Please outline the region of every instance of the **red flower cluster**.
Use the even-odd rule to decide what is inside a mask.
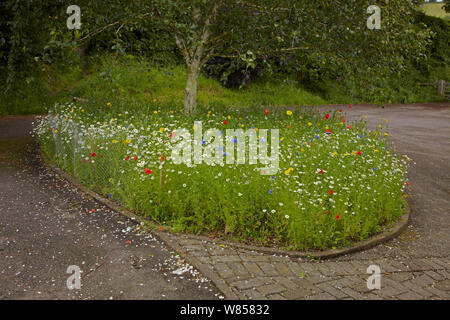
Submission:
[[[146,168],[145,170],[144,168],[144,173],[148,175],[152,174],[153,173],[150,169]]]

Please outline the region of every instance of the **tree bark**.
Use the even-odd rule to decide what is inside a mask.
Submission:
[[[185,93],[185,101],[184,103],[185,113],[188,114],[195,112],[197,104],[197,81],[199,76],[200,70],[200,63],[195,62],[188,65],[187,70],[187,79]]]

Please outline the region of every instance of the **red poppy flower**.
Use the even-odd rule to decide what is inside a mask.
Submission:
[[[89,210],[90,213],[93,213],[97,211],[94,209]]]
[[[329,193],[332,194],[335,192],[332,190],[330,190]]]
[[[175,132],[171,133],[170,138],[173,138],[174,137],[174,133]]]
[[[410,186],[412,184],[410,182],[406,182],[406,186]]]
[[[94,153],[93,151],[91,154],[91,157],[95,157],[96,155],[95,151]]]
[[[340,215],[336,215],[336,220],[339,220],[340,219]]]
[[[127,156],[125,159],[127,162],[130,158],[130,156]]]
[[[148,175],[152,174],[152,171],[150,169],[146,168],[145,170],[144,168],[144,173]]]
[[[349,126],[348,125],[347,129],[351,129],[353,127]]]
[[[327,129],[329,130],[326,130],[326,134],[329,134],[327,135],[331,134],[331,129]]]
[[[137,160],[138,158],[138,156],[136,156],[135,155],[134,160]]]
[[[132,241],[128,240],[123,243],[127,244],[131,244],[131,242]]]
[[[328,114],[326,114],[325,117],[325,119],[329,119],[330,115]]]
[[[340,110],[337,112],[342,113],[342,109],[338,109]]]
[[[354,106],[350,105],[349,108],[352,108]]]
[[[356,153],[357,155],[361,155],[362,154],[361,151],[357,151]]]
[[[157,229],[162,230],[163,230],[163,227],[160,227]]]
[[[346,121],[346,119],[342,119],[342,122],[345,123]]]
[[[267,108],[265,111],[266,116],[267,115],[269,114],[269,110]]]
[[[322,174],[323,172],[323,170],[321,168],[318,172],[318,174]]]
[[[225,119],[223,122],[223,125],[226,125],[227,123],[227,121]]]
[[[165,159],[165,157],[163,156],[161,156],[160,161],[164,161]]]

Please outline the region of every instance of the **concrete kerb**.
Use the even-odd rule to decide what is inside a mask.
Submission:
[[[205,236],[184,234],[180,235],[164,230],[153,229],[152,233],[167,244],[168,246],[179,254],[189,263],[195,267],[213,282],[219,290],[223,292],[227,299],[238,299],[237,295],[231,290],[229,286],[209,268],[202,263],[195,257],[189,256],[176,240],[181,237],[221,245],[221,244],[240,249],[273,255],[286,256],[293,258],[325,259],[353,253],[371,248],[377,245],[390,240],[396,237],[407,228],[410,220],[410,208],[407,207],[404,214],[391,228],[369,238],[345,248],[333,249],[318,252],[316,251],[305,252],[297,251],[288,251],[278,248],[271,248],[242,244],[229,241],[219,240],[213,240]],[[111,209],[131,219],[137,223],[146,222],[158,226],[156,223],[138,215],[120,205],[89,189],[76,180],[76,179],[53,164],[47,163],[41,155],[41,158],[46,167],[61,176],[77,188]]]

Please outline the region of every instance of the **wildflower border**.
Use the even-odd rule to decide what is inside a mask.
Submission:
[[[288,256],[292,258],[328,259],[369,249],[379,244],[392,240],[402,233],[408,227],[410,220],[410,207],[407,205],[404,212],[398,221],[394,225],[387,229],[364,240],[343,248],[329,249],[321,251],[289,251],[282,248],[272,248],[245,244],[227,240],[216,239],[212,239],[206,236],[187,234],[181,234],[185,237],[192,239],[221,245],[221,244],[236,248],[267,254],[274,255]],[[109,208],[133,220],[137,223],[143,222],[154,226],[151,231],[168,245],[177,251],[181,248],[177,248],[173,245],[173,241],[169,241],[168,235],[177,236],[179,235],[162,228],[165,226],[160,225],[149,219],[138,215],[127,209],[121,204],[107,198],[94,191],[89,189],[78,181],[73,177],[55,165],[46,161],[44,155],[40,152],[44,164],[47,168],[61,176],[83,192],[89,195]]]

